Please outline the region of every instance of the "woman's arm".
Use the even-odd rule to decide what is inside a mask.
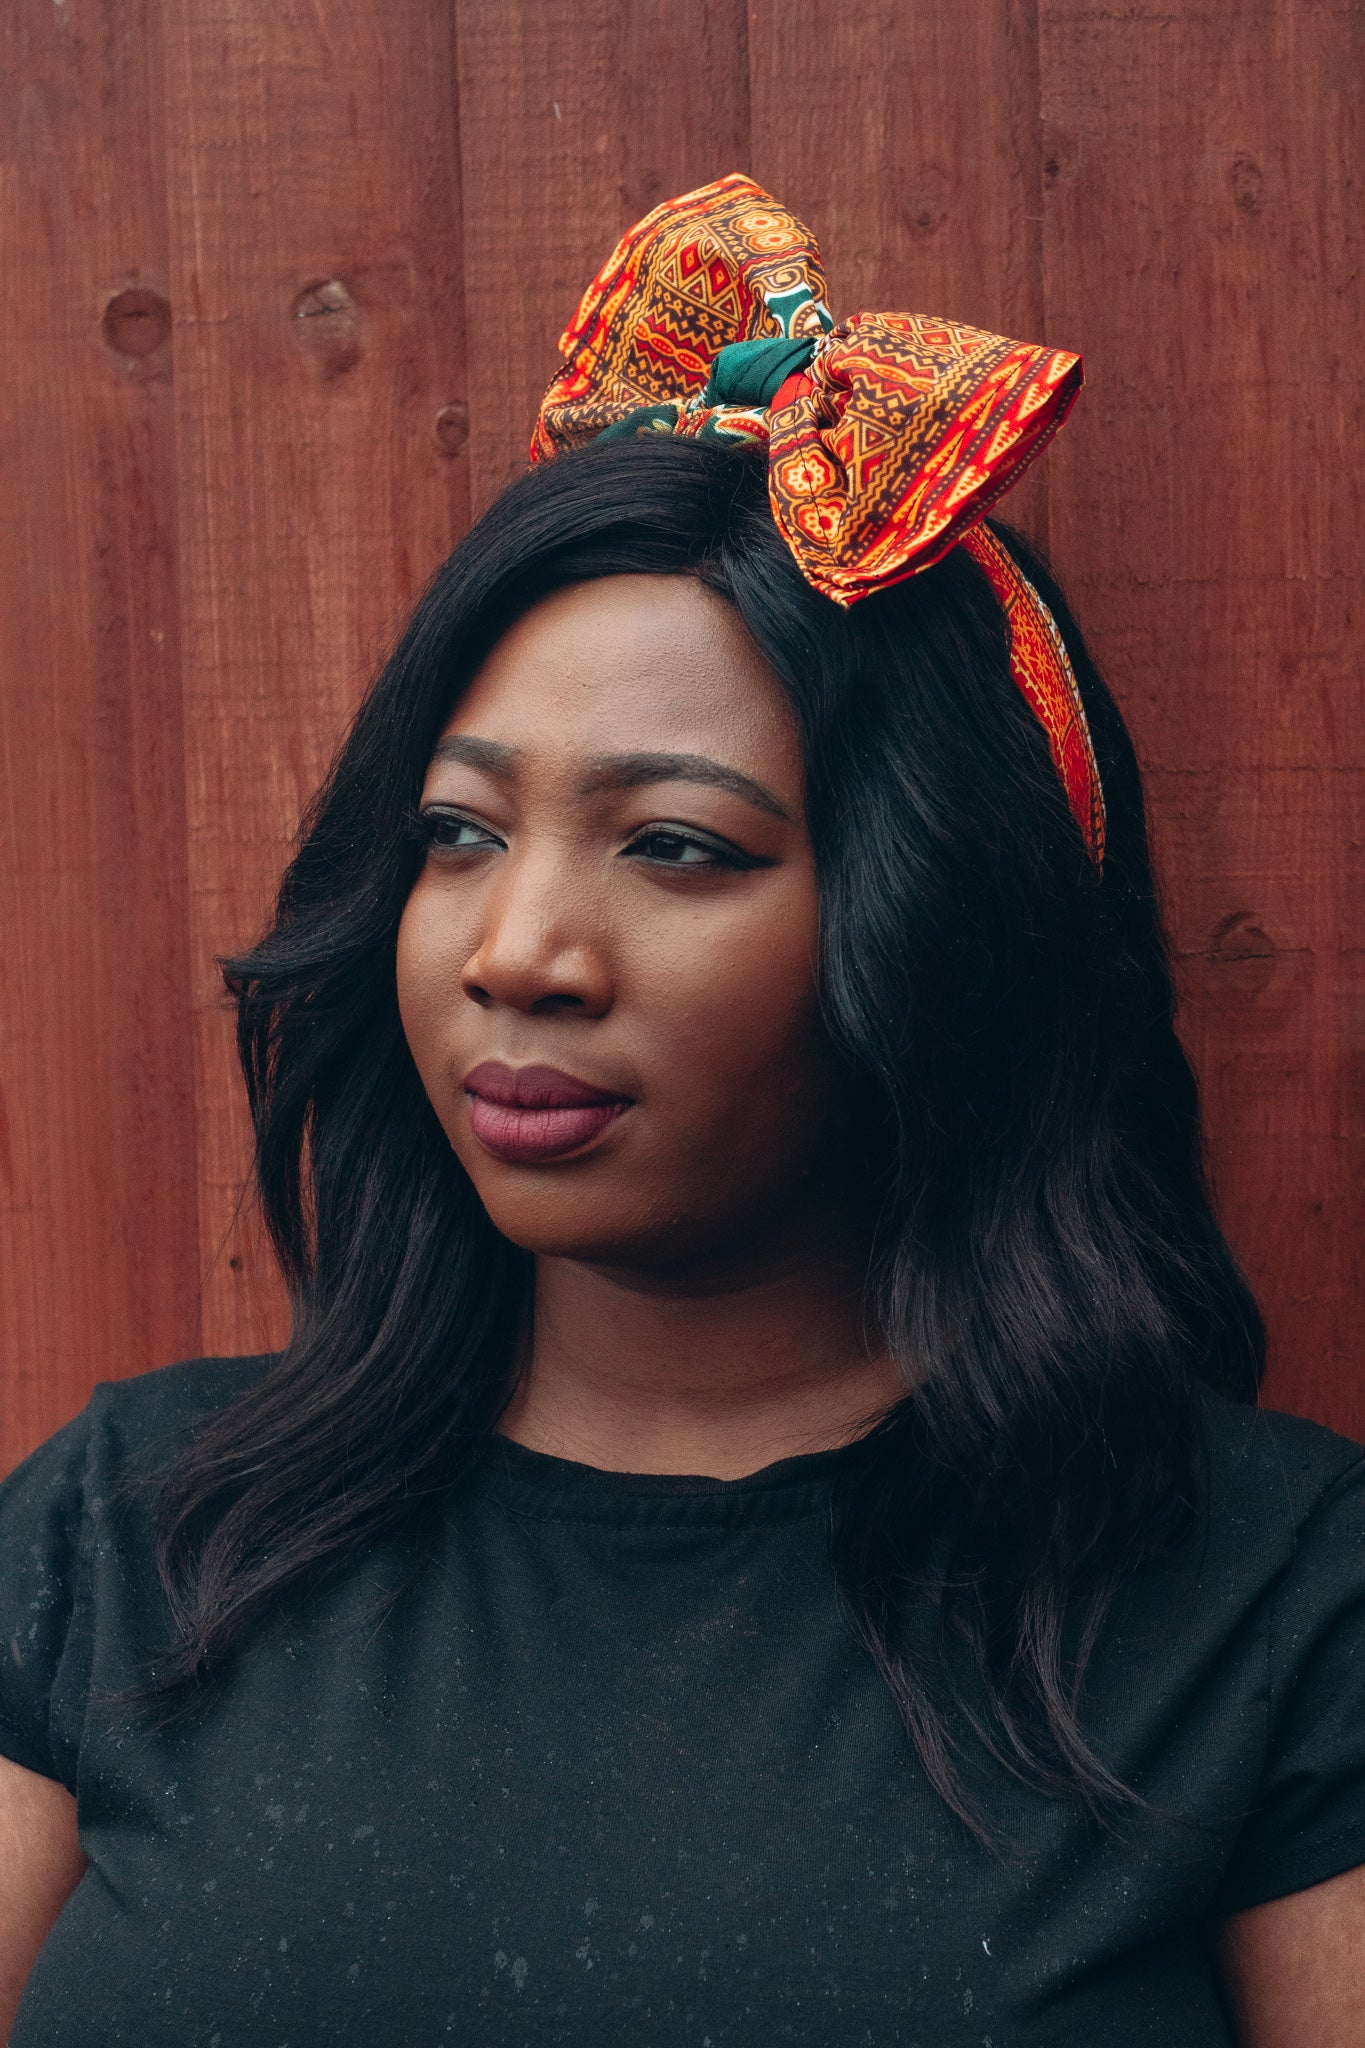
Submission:
[[[1246,1910],[1227,1921],[1218,1941],[1220,1957],[1241,2048],[1365,2048],[1365,1869],[1364,1865],[1309,1889]]]
[[[0,1756],[0,2044],[7,2043],[21,1992],[44,1940],[87,1866],[76,1833],[76,1802],[64,1786]]]

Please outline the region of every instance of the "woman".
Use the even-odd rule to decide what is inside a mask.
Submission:
[[[296,1308],[279,1358],[201,1361],[109,1385],[0,1489],[3,1622],[0,1933],[14,2044],[266,2044],[1147,2044],[1351,2048],[1365,2040],[1365,1460],[1339,1437],[1255,1408],[1261,1326],[1201,1186],[1196,1090],[1176,1039],[1134,759],[1119,716],[1041,565],[983,514],[1065,415],[1080,379],[1076,359],[910,316],[864,316],[831,331],[814,244],[766,193],[735,177],[660,209],[625,239],[582,303],[537,427],[536,462],[457,548],[426,594],[312,808],[269,935],[229,972],[258,1134],[260,1190]]]

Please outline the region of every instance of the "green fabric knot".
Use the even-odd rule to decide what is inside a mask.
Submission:
[[[689,412],[695,407],[731,406],[753,410],[766,408],[786,378],[810,363],[816,349],[815,339],[774,337],[742,341],[722,347],[713,360],[707,382],[699,397],[686,405]],[[598,440],[629,438],[653,432],[671,433],[676,429],[682,400],[638,407],[597,435]]]
[[[678,407],[675,403],[635,408],[621,419],[601,431],[595,438],[599,440],[627,438],[650,432],[673,433],[677,427]]]
[[[740,341],[722,348],[714,358],[700,401],[706,406],[733,405],[744,407],[766,407],[789,376],[805,367],[815,355],[815,339],[774,337]]]

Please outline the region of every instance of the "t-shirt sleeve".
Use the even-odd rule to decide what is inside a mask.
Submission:
[[[1365,1460],[1363,1456],[1344,1471],[1299,1528],[1294,1557],[1277,1588],[1268,1626],[1269,1741],[1261,1795],[1241,1835],[1222,1888],[1220,1911],[1232,1912],[1298,1891],[1365,1863]]]
[[[91,1406],[42,1444],[0,1484],[0,1754],[35,1772],[65,1781],[69,1768],[52,1736],[50,1716],[54,1687],[71,1642],[81,1563],[85,1485]]]

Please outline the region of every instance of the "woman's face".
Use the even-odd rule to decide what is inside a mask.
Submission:
[[[497,1228],[533,1252],[614,1263],[656,1264],[792,1234],[830,1208],[843,1092],[816,1011],[817,882],[804,813],[802,751],[784,691],[725,602],[687,577],[635,574],[580,584],[538,603],[495,645],[447,724],[426,774],[420,809],[427,854],[399,927],[396,979],[403,1026],[428,1097]]]

